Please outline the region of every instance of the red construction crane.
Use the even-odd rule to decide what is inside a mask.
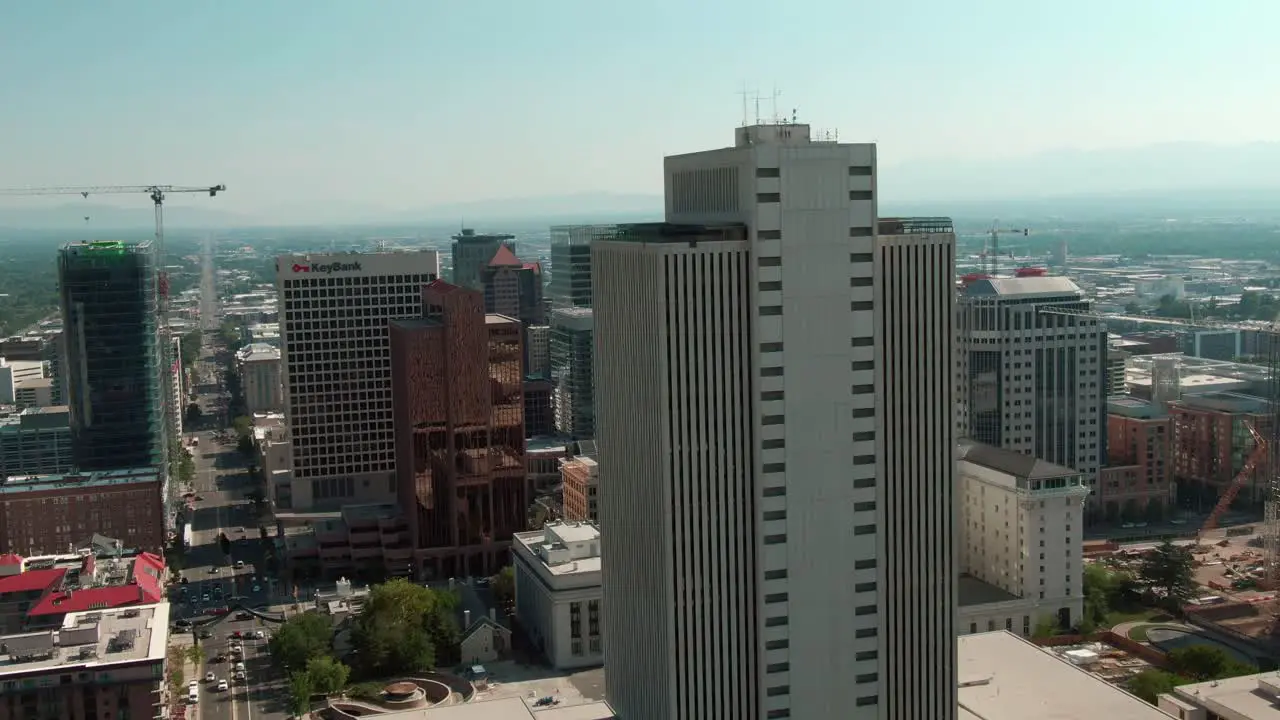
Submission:
[[[132,194],[139,193],[148,195],[155,205],[156,262],[158,267],[158,289],[162,299],[168,299],[168,281],[165,269],[163,207],[166,196],[175,193],[207,193],[211,198],[226,190],[226,185],[220,184],[209,186],[183,186],[161,185],[123,186],[49,187],[0,189],[0,196],[29,196],[80,195],[87,199],[90,195],[109,194]]]
[[[1223,492],[1214,508],[1204,522],[1197,534],[1197,540],[1203,537],[1205,533],[1215,529],[1223,513],[1228,509],[1243,487],[1253,475],[1259,465],[1267,458],[1268,444],[1252,421],[1244,420],[1245,427],[1251,435],[1255,444],[1254,448],[1247,458],[1239,473],[1235,476],[1230,484]]]

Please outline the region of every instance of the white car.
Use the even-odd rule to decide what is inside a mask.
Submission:
[[[224,679],[225,680],[219,680],[217,686],[217,691],[227,691],[229,688],[228,682]]]
[[[245,673],[245,667],[243,662],[236,662],[233,669],[237,673]]]
[[[212,672],[208,672],[205,676],[205,682],[210,683],[215,681],[217,676]]]
[[[265,639],[267,634],[262,630],[257,630],[253,632],[253,637],[256,639]]]

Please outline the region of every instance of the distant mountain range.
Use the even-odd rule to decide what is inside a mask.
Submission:
[[[1257,220],[1280,218],[1280,142],[1237,145],[1177,143],[1118,150],[1056,151],[1015,159],[918,162],[882,165],[880,173],[881,215],[950,215],[958,217],[1058,217],[1083,220],[1134,217],[1243,217]],[[620,194],[601,192],[454,203],[407,210],[388,210],[341,202],[292,204],[249,215],[224,212],[205,205],[169,205],[165,223],[173,228],[204,229],[290,225],[484,225],[517,221],[542,224],[652,220],[662,218],[662,194]],[[152,207],[144,202],[135,207],[69,203],[53,206],[0,206],[0,228],[73,230],[78,228],[127,229],[151,227]]]

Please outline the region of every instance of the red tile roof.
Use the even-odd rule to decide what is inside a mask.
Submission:
[[[437,279],[427,283],[426,287],[435,291],[443,293],[451,292],[458,289],[459,287],[441,279]]]
[[[51,615],[160,602],[164,596],[161,580],[164,570],[164,560],[153,554],[144,552],[135,557],[130,568],[130,582],[123,585],[87,588],[68,592],[58,589],[45,595],[37,605],[29,611],[29,616]]]
[[[512,266],[520,268],[523,264],[516,256],[508,246],[501,244],[493,257],[488,264],[491,267],[507,267]]]
[[[9,554],[0,555],[0,565],[8,566],[9,565],[20,565],[24,560],[23,556],[11,553]]]
[[[36,590],[45,590],[61,582],[67,570],[63,568],[29,570],[25,572],[0,579],[0,594],[19,592],[28,592]]]

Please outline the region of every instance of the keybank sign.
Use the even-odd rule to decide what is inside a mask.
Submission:
[[[331,262],[333,263],[315,264],[295,264],[291,267],[294,273],[307,273],[328,274],[339,273],[358,272],[362,270],[362,266],[360,262],[347,263]]]

